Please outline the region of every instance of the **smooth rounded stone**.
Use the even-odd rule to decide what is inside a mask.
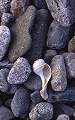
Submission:
[[[45,62],[50,63],[53,57],[57,55],[57,54],[56,50],[49,49],[48,51],[47,49],[44,55],[44,58]]]
[[[27,80],[24,84],[27,88],[33,91],[36,90],[41,90],[42,82],[41,83],[41,78],[37,75],[35,73],[31,73]]]
[[[12,0],[11,3],[11,10],[10,8],[11,13],[15,16],[18,16],[24,13],[27,8],[30,4],[30,0]]]
[[[9,88],[9,85],[7,81],[7,77],[9,73],[9,69],[5,68],[3,69],[1,69],[0,72],[0,91],[5,92],[7,92]]]
[[[14,118],[14,116],[12,112],[11,113],[10,109],[6,108],[8,107],[2,106],[0,108],[0,120],[10,120]]]
[[[38,9],[47,9],[47,5],[45,0],[32,0],[33,5]]]
[[[4,12],[9,12],[10,10],[10,0],[0,0],[0,18],[1,16]]]
[[[48,91],[48,98],[47,102],[52,103],[56,103],[56,102],[60,103],[58,102],[63,103],[71,103],[75,102],[75,88],[73,87],[69,88],[68,88],[64,91],[60,92]]]
[[[67,73],[68,77],[68,79],[70,79],[75,78],[75,53],[69,52],[71,53],[64,53],[63,55],[65,60]]]
[[[61,114],[61,116],[60,114],[56,120],[70,120],[69,116],[65,114]]]
[[[30,98],[30,94],[29,91],[23,88],[19,88],[16,92],[11,103],[11,109],[15,117],[20,117],[24,115],[27,115],[29,111]]]
[[[31,111],[29,114],[29,116],[30,120],[51,120],[53,116],[53,105],[49,103],[44,102],[40,102],[42,103],[37,104]]]
[[[13,18],[12,14],[8,13],[3,13],[1,19],[1,25],[4,25],[10,27],[12,24],[14,20],[14,16]]]
[[[74,52],[75,54],[75,36],[69,41],[68,46],[68,52]]]
[[[48,29],[50,22],[50,15],[48,10],[44,9],[41,9],[37,11],[35,22],[31,33],[32,37],[32,41],[33,39],[32,44],[32,45],[30,50],[27,55],[27,57],[30,61],[32,63],[36,60],[42,58],[42,56],[44,49],[47,36]]]
[[[6,68],[11,69],[13,65],[13,63],[11,63],[7,60],[2,60],[4,61],[0,61],[0,69]]]
[[[9,108],[11,108],[11,105],[12,99],[8,99],[7,102],[6,100],[4,105]]]
[[[9,49],[8,57],[11,62],[13,62],[19,57],[23,55],[29,50],[31,46],[32,40],[30,33],[31,30],[34,22],[36,11],[35,7],[33,6],[29,6],[24,14],[18,18],[17,18],[15,23],[14,24],[12,29],[14,30],[13,33],[13,37],[14,35],[13,40]]]
[[[71,26],[69,25],[73,24],[74,20],[74,16],[72,12],[72,9],[70,5],[70,1],[68,0],[59,0],[61,1],[57,0],[46,0],[46,1],[48,8],[50,11],[53,17],[56,21],[60,22],[61,25],[66,26]]]
[[[0,28],[0,60],[2,60],[6,53],[9,46],[9,45],[11,38],[10,32],[9,28],[3,25],[1,25]]]
[[[61,55],[57,55],[52,59],[51,66],[52,74],[51,85],[53,90],[56,91],[64,91],[66,89],[67,85],[67,77],[65,65],[63,56]]]
[[[9,73],[7,80],[10,84],[22,84],[26,81],[27,81],[28,78],[31,72],[31,67],[29,63],[28,64],[28,60],[22,57],[19,57],[15,63],[14,64]]]
[[[60,23],[58,23],[58,22],[54,20],[51,24],[49,28],[47,40],[47,45],[50,49],[54,49],[59,50],[65,48],[68,42],[69,38],[69,27],[65,27],[60,25]]]
[[[37,104],[43,101],[43,100],[40,94],[40,91],[34,91],[31,95],[31,99],[33,103]]]

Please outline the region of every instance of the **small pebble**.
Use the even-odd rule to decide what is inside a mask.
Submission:
[[[58,22],[54,20],[51,24],[49,28],[47,40],[47,45],[50,49],[54,49],[59,50],[66,47],[67,44],[69,39],[69,27],[65,27],[60,25],[59,22]]]
[[[1,25],[0,28],[0,60],[2,60],[6,53],[9,46],[9,45],[11,38],[10,32],[9,28],[3,25]]]
[[[16,62],[14,64],[9,73],[7,80],[10,84],[22,84],[26,81],[27,81],[28,78],[31,72],[31,68],[29,62],[28,64],[28,60],[24,59],[26,58],[21,57],[19,58],[18,58]]]
[[[32,37],[32,41],[33,39],[32,44],[32,45],[30,50],[28,54],[27,55],[27,56],[31,63],[32,63],[36,60],[42,58],[43,50],[44,52],[45,43],[47,36],[48,29],[50,22],[50,15],[48,11],[49,10],[43,9],[41,9],[37,11],[35,22],[31,33]]]
[[[15,23],[14,24],[12,30],[13,28],[13,37],[14,35],[13,40],[11,43],[10,49],[9,50],[8,57],[11,62],[13,62],[19,57],[23,55],[29,50],[31,46],[32,40],[30,33],[30,31],[31,31],[35,16],[36,12],[36,10],[34,6],[29,6],[24,14],[18,18],[17,18]]]
[[[64,53],[63,55],[65,60],[67,73],[68,79],[70,79],[75,78],[75,53],[69,52],[71,53]]]
[[[29,6],[30,2],[30,0],[12,0],[11,3],[11,9],[10,10],[14,17],[15,16],[19,16],[24,13],[28,6]]]
[[[52,59],[51,66],[52,74],[51,85],[53,90],[56,91],[64,91],[66,89],[67,85],[67,78],[66,69],[63,56],[61,55],[57,55]]]
[[[12,24],[14,20],[14,16],[13,18],[12,14],[8,13],[3,13],[1,19],[1,25],[4,25],[10,27]]]
[[[69,0],[59,0],[61,1],[57,0],[46,0],[46,1],[48,8],[50,11],[54,19],[58,21],[58,23],[59,21],[61,25],[66,26],[71,26],[69,25],[73,24],[74,20],[74,16],[72,12],[72,8],[71,8]]]
[[[0,0],[0,18],[1,16],[4,12],[9,12],[10,10],[10,0]]]
[[[24,115],[26,116],[27,115],[29,111],[30,97],[29,91],[23,88],[19,88],[16,92],[11,103],[11,108],[13,113],[15,117],[20,117]]]
[[[1,69],[0,72],[0,91],[5,92],[7,92],[9,88],[9,85],[7,81],[7,77],[9,73],[9,69],[5,68],[3,69]]]
[[[69,116],[65,114],[61,114],[61,116],[60,114],[56,120],[70,120]]]
[[[68,46],[68,52],[74,52],[75,54],[75,36],[69,41]]]
[[[14,116],[12,112],[11,113],[10,109],[6,108],[8,107],[2,106],[0,108],[0,120],[10,120],[14,118]]]
[[[36,90],[41,90],[42,82],[41,83],[41,78],[37,75],[35,73],[31,73],[26,82],[24,83],[25,87],[33,91]]]
[[[51,120],[53,116],[53,105],[49,103],[44,102],[40,102],[42,103],[37,104],[31,111],[29,114],[30,119],[33,120]]]
[[[38,9],[47,9],[47,5],[45,0],[32,0],[33,5]]]

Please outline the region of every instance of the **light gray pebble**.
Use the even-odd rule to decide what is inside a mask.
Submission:
[[[9,46],[9,45],[11,38],[10,31],[8,27],[3,25],[1,25],[0,28],[0,60],[2,60],[6,53]]]
[[[61,55],[57,55],[52,59],[51,66],[52,74],[51,85],[53,90],[56,91],[64,91],[66,89],[67,85],[67,78],[66,69],[63,56]]]
[[[61,114],[61,116],[60,114],[56,120],[70,120],[69,116],[65,114]]]
[[[31,72],[31,67],[29,63],[27,62],[29,61],[22,57],[18,58],[17,60],[14,64],[9,73],[7,80],[10,84],[22,84],[26,81],[27,81],[28,78]]]

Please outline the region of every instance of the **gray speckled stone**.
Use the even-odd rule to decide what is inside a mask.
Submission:
[[[9,28],[3,25],[1,25],[0,28],[0,60],[2,60],[6,53],[11,39],[10,31]]]
[[[68,46],[68,52],[74,52],[75,54],[75,36],[69,41]]]
[[[1,69],[0,72],[0,90],[3,92],[7,92],[9,87],[9,85],[7,81],[7,77],[9,73],[9,69],[4,68],[6,69]]]
[[[70,120],[69,116],[65,114],[61,114],[61,116],[60,114],[56,120]]]
[[[69,52],[71,53],[65,53],[63,54],[65,61],[66,65],[67,73],[69,79],[74,78],[75,78],[75,53]]]
[[[14,116],[12,112],[11,113],[10,109],[6,108],[5,106],[1,106],[0,109],[0,120],[10,120],[14,118]]]
[[[28,64],[28,60],[24,59],[26,58],[21,57],[19,58],[18,58],[16,62],[14,64],[9,73],[7,80],[10,84],[23,84],[28,78],[31,72],[31,68],[29,62]]]
[[[15,61],[17,58],[25,54],[30,48],[31,47],[32,39],[30,34],[34,20],[35,16],[36,10],[34,6],[29,6],[24,14],[18,18],[17,19],[13,26],[13,28],[11,28],[15,31],[13,33],[14,37],[9,50],[8,57],[11,62]]]
[[[67,85],[67,78],[66,69],[63,56],[62,55],[59,55],[55,56],[52,60],[51,64],[52,76],[51,85],[53,90],[56,91],[64,91],[66,89]]]
[[[53,116],[53,105],[49,103],[44,102],[40,102],[42,103],[37,104],[31,111],[29,114],[30,119],[33,120],[51,120]]]
[[[48,9],[49,9],[54,19],[58,21],[59,23],[60,21],[60,24],[64,26],[68,26],[72,24],[74,22],[74,18],[70,4],[70,1],[68,0],[46,0],[47,6],[48,4]]]
[[[15,94],[11,103],[11,108],[13,113],[15,117],[22,117],[23,115],[27,115],[29,110],[30,99],[30,95],[29,91],[23,88],[21,88],[17,90]]]
[[[51,24],[49,28],[47,42],[47,46],[52,49],[56,49],[59,50],[66,47],[67,44],[69,39],[69,27],[65,27],[60,25],[59,22],[58,22],[54,20]]]

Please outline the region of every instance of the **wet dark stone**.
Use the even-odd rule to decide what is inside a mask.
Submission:
[[[50,26],[49,28],[47,40],[47,45],[50,49],[54,49],[59,50],[65,48],[68,42],[69,38],[69,27],[65,27],[60,25],[59,22],[55,21],[53,21]]]
[[[31,111],[29,114],[30,119],[33,120],[51,120],[53,116],[53,105],[49,103],[45,102],[40,102],[42,103],[37,104]]]
[[[41,9],[37,11],[36,17],[32,32],[31,33],[33,42],[32,40],[32,46],[30,50],[27,55],[27,57],[32,64],[35,60],[36,60],[42,57],[43,51],[45,46],[45,42],[47,37],[48,28],[50,23],[50,15],[48,11],[49,10]]]
[[[24,115],[26,116],[27,115],[29,111],[30,97],[30,92],[27,90],[23,88],[19,88],[16,92],[11,103],[11,108],[13,113],[15,117],[20,117]]]

